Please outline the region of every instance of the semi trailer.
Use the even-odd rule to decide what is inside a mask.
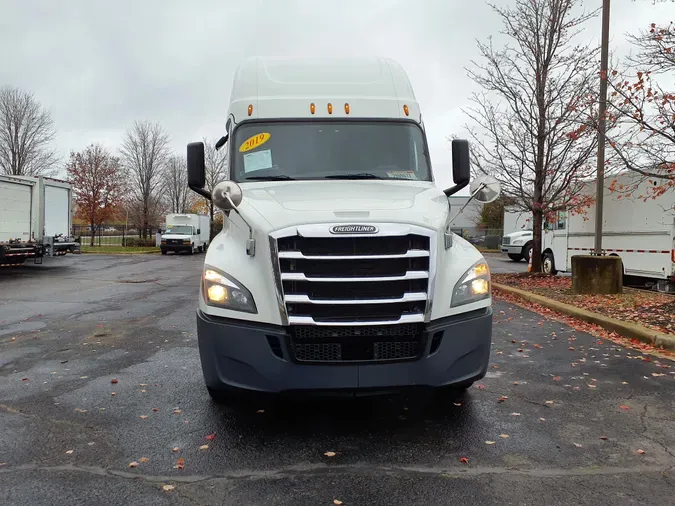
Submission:
[[[228,179],[209,191],[205,189],[204,143],[188,144],[188,186],[225,213],[224,226],[207,251],[201,277],[197,315],[197,336],[204,379],[210,395],[216,402],[227,402],[243,392],[303,392],[369,394],[407,387],[466,388],[486,374],[490,356],[492,321],[490,269],[478,249],[451,231],[453,216],[448,197],[470,184],[469,149],[467,140],[452,141],[453,187],[443,190],[436,187],[420,108],[404,70],[391,59],[304,60],[250,58],[241,64],[234,77],[225,134],[215,147],[228,150]],[[500,185],[490,177],[471,180],[470,195],[481,203],[497,199]]]
[[[0,266],[22,265],[29,258],[40,264],[44,256],[61,256],[69,253],[80,253],[80,244],[71,236],[72,216],[72,194],[71,185],[67,182],[47,177],[15,176],[0,175]]]

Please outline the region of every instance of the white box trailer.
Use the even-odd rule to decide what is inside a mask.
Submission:
[[[37,261],[44,256],[61,256],[69,252],[78,253],[81,247],[70,235],[72,223],[72,186],[67,182],[45,177],[15,176],[0,175],[0,265],[14,265],[23,263],[26,259],[33,258]]]
[[[675,292],[675,190],[670,190],[658,197],[651,198],[654,182],[633,173],[623,173],[616,176],[607,176],[604,194],[602,250],[606,255],[621,257],[625,275],[631,285],[636,281],[666,292]],[[594,252],[595,218],[595,205],[591,205],[583,214],[558,213],[555,221],[547,226],[543,236],[544,270],[549,273],[560,271],[571,271],[571,258],[575,255],[586,255]],[[584,184],[583,193],[590,195],[595,194],[595,180]]]
[[[208,246],[210,238],[210,217],[205,215],[180,213],[168,214],[166,220],[166,229],[161,238],[160,248],[163,255],[167,254],[170,250],[176,253],[183,252],[187,252],[191,254],[205,251]]]

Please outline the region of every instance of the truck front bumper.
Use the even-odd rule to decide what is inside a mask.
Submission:
[[[517,255],[521,255],[524,245],[501,245],[501,249],[502,253]]]
[[[192,247],[190,243],[186,245],[161,245],[159,249],[163,252],[176,252],[174,253],[190,252]]]
[[[488,308],[431,322],[426,325],[421,340],[422,351],[419,358],[407,361],[313,364],[300,363],[294,360],[287,327],[282,327],[213,317],[198,311],[197,316],[199,351],[206,385],[215,390],[234,389],[272,393],[291,391],[380,391],[412,386],[443,387],[480,379],[486,375],[490,355],[492,324],[492,308]]]

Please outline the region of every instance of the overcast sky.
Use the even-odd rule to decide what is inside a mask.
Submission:
[[[222,135],[233,74],[238,62],[246,56],[343,56],[378,55],[391,57],[403,65],[411,80],[424,117],[438,186],[451,185],[449,145],[445,138],[454,133],[461,135],[465,119],[460,109],[475,88],[463,69],[476,57],[475,38],[483,39],[501,29],[498,18],[482,0],[167,0],[0,0],[0,85],[10,85],[34,92],[38,100],[51,110],[58,133],[57,146],[65,161],[70,150],[80,150],[92,142],[99,142],[116,151],[126,128],[139,118],[160,122],[171,135],[172,148],[183,154],[188,141]],[[675,3],[653,5],[651,0],[612,0],[612,49],[621,54],[628,50],[623,35],[645,27],[651,22],[675,20]],[[600,17],[588,25],[587,39],[599,39]],[[600,0],[585,0],[590,9],[601,4]],[[492,0],[500,6],[510,0]]]

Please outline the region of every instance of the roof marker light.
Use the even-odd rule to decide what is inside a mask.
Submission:
[[[316,108],[314,103],[311,103],[310,106],[310,110],[311,114],[315,114],[315,112]]]
[[[333,110],[333,107],[331,103],[328,103],[327,105],[327,109],[329,114],[332,114]]]
[[[254,105],[250,104],[248,106],[248,116],[251,116],[253,111],[253,106]]]
[[[403,110],[406,116],[409,116],[409,109],[408,105],[403,105]]]
[[[347,103],[345,103],[344,106],[345,113],[348,114],[350,113],[350,105]]]

